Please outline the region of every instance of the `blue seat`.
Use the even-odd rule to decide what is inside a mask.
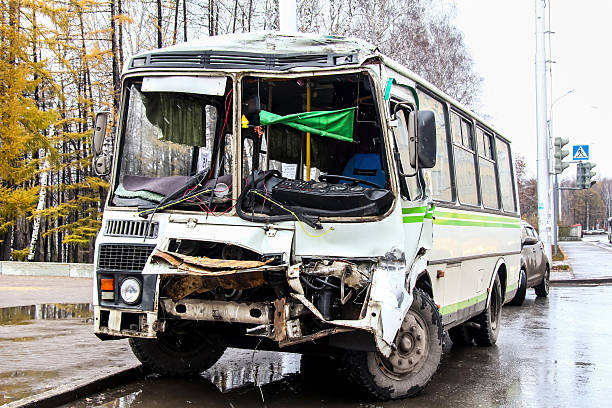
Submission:
[[[342,174],[344,176],[351,177],[377,184],[380,188],[384,188],[386,181],[386,176],[382,169],[380,155],[372,153],[358,153],[353,156],[346,165]],[[370,186],[359,184],[361,186],[367,188],[373,188]],[[345,181],[341,181],[341,183],[350,183]]]

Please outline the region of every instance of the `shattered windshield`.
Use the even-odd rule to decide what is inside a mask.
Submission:
[[[206,174],[212,162],[220,112],[223,108],[224,96],[214,96],[180,92],[161,92],[143,91],[143,85],[139,82],[129,85],[126,96],[127,102],[124,111],[124,130],[121,140],[119,164],[116,187],[114,193],[113,204],[121,206],[137,206],[160,202],[164,197],[189,181],[196,174]],[[214,175],[219,177],[226,169],[229,174],[229,166],[220,166],[220,171]]]

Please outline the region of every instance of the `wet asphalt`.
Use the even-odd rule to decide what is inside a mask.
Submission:
[[[612,374],[612,354],[609,348],[612,331],[607,314],[612,308],[612,285],[553,287],[549,298],[536,298],[531,289],[522,307],[504,307],[502,329],[496,346],[488,348],[452,346],[450,339],[445,341],[445,353],[437,374],[424,392],[413,398],[382,403],[365,398],[332,373],[323,371],[314,375],[305,376],[299,373],[299,356],[294,354],[229,350],[217,364],[198,378],[185,380],[164,378],[154,375],[71,403],[65,407],[288,407],[546,407],[609,406]]]

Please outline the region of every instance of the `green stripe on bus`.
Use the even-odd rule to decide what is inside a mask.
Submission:
[[[415,215],[407,216],[403,217],[403,223],[414,223],[423,222],[425,216],[422,214],[417,214],[419,215]]]
[[[506,293],[507,293],[517,288],[518,288],[518,283],[514,283],[516,284],[508,285],[506,289]]]
[[[422,213],[426,212],[427,208],[427,207],[422,206],[424,207],[416,207],[406,208],[402,208],[402,214]]]
[[[477,296],[466,300],[461,301],[457,303],[445,306],[440,309],[440,314],[444,315],[456,312],[461,309],[469,307],[478,303],[486,300],[487,293],[482,294]]]
[[[516,218],[496,216],[482,215],[478,214],[462,213],[457,213],[440,211],[436,211],[435,216],[446,218],[462,219],[466,220],[489,221],[493,221],[510,223],[520,225],[520,219]]]
[[[509,228],[520,228],[520,224],[510,224],[494,222],[487,222],[464,220],[453,220],[435,218],[433,223],[439,225],[465,226],[486,227]]]

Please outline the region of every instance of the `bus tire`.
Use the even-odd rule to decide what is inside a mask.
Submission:
[[[225,351],[225,347],[218,346],[208,337],[193,330],[178,332],[178,330],[168,330],[167,332],[159,333],[156,339],[129,338],[129,343],[134,354],[145,368],[161,375],[175,377],[184,377],[198,375],[212,366],[219,360]]]
[[[541,283],[537,286],[535,288],[535,292],[537,297],[547,297],[549,293],[550,285],[550,273],[548,265],[547,264],[545,274],[543,278]]]
[[[395,339],[396,348],[389,359],[376,352],[360,352],[350,351],[346,352],[343,358],[343,367],[349,381],[357,385],[371,397],[381,400],[387,400],[417,395],[430,381],[438,369],[442,352],[443,329],[440,315],[437,307],[431,298],[424,292],[419,289],[414,289],[414,300]]]
[[[454,346],[472,346],[474,338],[473,328],[465,324],[461,324],[448,330],[449,336]]]
[[[519,286],[515,295],[513,299],[509,303],[509,305],[517,306],[521,306],[524,302],[526,294],[527,288],[527,281],[526,274],[525,270],[521,268],[520,271]]]
[[[479,328],[475,332],[474,339],[477,345],[482,347],[491,346],[495,344],[497,340],[500,328],[501,318],[502,301],[501,283],[498,275],[496,275],[491,291],[490,300],[489,305],[484,312],[475,319],[475,322],[479,324]]]

